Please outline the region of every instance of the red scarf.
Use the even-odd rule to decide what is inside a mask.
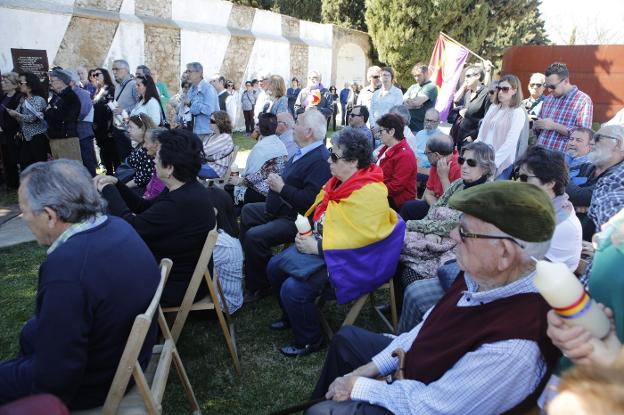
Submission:
[[[335,176],[330,179],[323,187],[324,195],[323,200],[315,207],[313,218],[314,222],[318,221],[326,210],[330,201],[339,201],[348,198],[352,193],[368,184],[378,182],[383,182],[384,178],[382,169],[375,164],[370,164],[368,168],[360,169],[356,172],[343,183]]]

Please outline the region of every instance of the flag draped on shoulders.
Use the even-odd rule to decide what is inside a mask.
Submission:
[[[403,242],[406,226],[401,217],[389,207],[387,189],[383,181],[383,172],[379,166],[373,164],[366,168],[359,170],[342,184],[335,176],[331,178],[322,189],[306,216],[313,215],[313,220],[317,222],[324,214],[322,248],[330,279],[335,288],[338,302],[342,304],[355,299],[372,291],[390,279],[395,274]]]

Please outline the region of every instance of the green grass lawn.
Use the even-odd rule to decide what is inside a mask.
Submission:
[[[256,303],[245,306],[234,315],[234,319],[242,369],[242,377],[236,375],[221,332],[217,322],[191,315],[178,342],[181,356],[203,413],[208,414],[265,414],[306,400],[315,383],[324,358],[324,351],[306,357],[294,359],[283,356],[276,349],[292,340],[290,331],[276,332],[268,329],[269,323],[281,315],[275,299],[270,297]],[[0,360],[12,359],[18,351],[18,337],[22,325],[33,313],[39,264],[45,259],[45,250],[34,243],[27,243],[0,250]],[[172,367],[168,386],[164,399],[164,412],[168,414],[188,413],[189,408]],[[382,329],[381,323],[373,315],[372,308],[367,305],[362,311],[356,324],[378,331]],[[324,311],[334,327],[338,327],[346,312],[346,306],[334,306]]]

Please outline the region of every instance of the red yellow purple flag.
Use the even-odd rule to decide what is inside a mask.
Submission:
[[[458,82],[462,72],[463,67],[468,57],[469,50],[463,46],[440,33],[432,54],[429,66],[431,76],[431,80],[438,88],[438,95],[435,107],[440,113],[440,119],[446,122],[448,113],[451,108],[452,102]]]

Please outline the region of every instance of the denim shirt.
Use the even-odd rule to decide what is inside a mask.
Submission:
[[[219,110],[219,105],[217,93],[215,88],[204,80],[203,78],[197,86],[193,85],[188,93],[188,98],[191,103],[190,108],[190,112],[194,118],[194,124],[193,133],[200,135],[211,134],[212,130],[210,126],[210,118],[212,113]]]

